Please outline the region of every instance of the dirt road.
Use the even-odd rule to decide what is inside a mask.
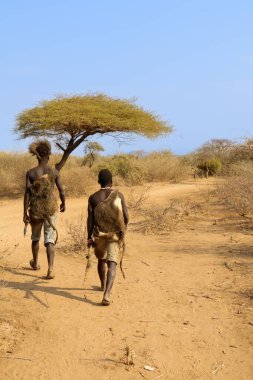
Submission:
[[[1,251],[18,244],[15,250],[5,261],[5,267],[2,273],[0,324],[1,351],[0,366],[0,380],[41,379],[92,380],[165,379],[172,380],[215,379],[248,380],[253,379],[252,344],[253,314],[252,293],[252,235],[225,219],[220,208],[211,205],[197,214],[190,215],[181,222],[176,231],[160,235],[145,236],[130,230],[128,234],[125,264],[126,280],[118,273],[112,295],[112,303],[110,307],[101,306],[102,293],[97,289],[98,281],[94,259],[84,288],[83,281],[85,262],[83,258],[61,255],[59,246],[56,256],[56,279],[48,281],[43,278],[46,273],[46,258],[42,245],[40,255],[41,272],[31,271],[28,265],[30,257],[30,239],[22,237],[22,200],[0,202],[0,237]],[[171,198],[178,196],[209,203],[210,199],[206,195],[212,184],[209,180],[196,183],[153,185],[150,194],[149,203],[167,204]],[[74,199],[68,201],[66,214],[58,216],[60,239],[64,242],[66,220],[74,220],[86,207],[86,199]],[[144,369],[145,365],[152,367],[154,371]],[[130,364],[126,366],[127,352]]]

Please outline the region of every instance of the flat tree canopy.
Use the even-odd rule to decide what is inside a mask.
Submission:
[[[31,109],[25,110],[18,115],[17,120],[17,126],[15,130],[21,138],[34,137],[46,137],[53,138],[58,146],[63,151],[63,155],[60,161],[56,166],[59,171],[62,168],[71,152],[90,136],[98,134],[100,135],[114,133],[133,133],[151,138],[157,137],[162,134],[166,134],[172,132],[172,127],[162,120],[156,115],[143,109],[130,100],[112,98],[103,94],[98,94],[94,95],[84,95],[68,97],[57,97],[48,101],[41,101],[39,105]]]

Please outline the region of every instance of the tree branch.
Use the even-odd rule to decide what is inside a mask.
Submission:
[[[59,171],[60,171],[66,162],[69,156],[85,139],[86,138],[91,135],[95,134],[97,132],[92,133],[88,132],[84,132],[86,133],[83,133],[81,137],[80,137],[75,141],[75,137],[71,137],[67,145],[67,148],[65,149],[60,161],[55,165],[56,169]]]
[[[64,149],[59,143],[56,143],[57,147],[58,146],[64,153],[66,149]]]

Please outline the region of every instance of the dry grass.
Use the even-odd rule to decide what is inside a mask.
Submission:
[[[27,154],[22,154],[8,153],[0,152],[0,195],[1,197],[5,196],[10,197],[17,197],[21,195],[24,189],[25,183],[25,175],[28,167],[32,166],[34,162],[34,158],[31,157]]]
[[[174,212],[172,208],[154,207],[148,210],[144,210],[143,209],[142,214],[145,219],[145,220],[141,228],[141,229],[145,234],[149,234],[160,233],[163,231],[169,231],[174,229],[179,222],[180,219],[178,214]]]
[[[66,196],[79,197],[90,193],[97,187],[96,182],[94,174],[90,170],[89,168],[85,167],[80,167],[76,166],[78,167],[63,168],[61,175],[63,184],[65,189]]]
[[[21,197],[23,194],[25,186],[25,176],[27,171],[31,168],[36,166],[37,162],[36,158],[32,157],[28,154],[10,153],[0,152],[0,197],[5,197],[12,198]],[[81,166],[82,158],[74,157],[70,157],[62,171],[61,174],[66,194],[68,196],[78,197],[91,191],[96,185],[97,181],[92,171],[88,168]],[[50,164],[53,168],[54,164],[59,160],[59,155],[52,155],[50,159]]]
[[[142,184],[146,182],[167,181],[176,183],[190,176],[191,172],[191,168],[187,161],[180,157],[174,156],[170,151],[166,151],[162,152],[154,152],[146,155],[140,156],[133,154],[123,154],[115,156],[100,157],[95,164],[93,169],[96,174],[101,168],[106,167],[111,170],[113,174],[123,179],[126,185],[133,186]]]
[[[182,157],[178,157],[169,152],[155,152],[146,156],[143,161],[145,165],[147,171],[146,182],[153,182],[157,181],[161,182],[166,181],[174,183],[178,183],[183,180],[190,177],[191,173],[191,166]]]
[[[142,208],[149,197],[149,194],[151,187],[150,185],[146,185],[142,187],[140,191],[139,191],[135,188],[132,187],[129,192],[127,198],[127,205],[130,210],[138,211],[139,210]]]
[[[232,175],[224,180],[221,184],[218,185],[216,193],[221,201],[227,208],[241,216],[253,216],[253,163],[241,163],[243,164],[234,165],[232,169]]]
[[[158,234],[174,230],[181,221],[186,217],[193,213],[197,212],[196,204],[192,204],[174,199],[170,203],[167,207],[157,206],[146,208],[140,208],[138,211],[138,215],[140,216],[141,220],[136,224],[134,229],[143,233],[146,235],[149,234]]]
[[[114,185],[119,186],[124,185],[133,186],[147,182],[163,181],[178,182],[190,176],[190,168],[186,161],[179,157],[174,156],[171,152],[156,152],[141,156],[130,154],[124,154],[112,156],[98,157],[93,167],[89,168],[82,165],[82,158],[73,156],[69,158],[61,173],[63,185],[67,196],[78,197],[91,192],[96,189],[98,171],[103,168],[107,168],[112,171],[114,180]],[[0,152],[0,197],[19,197],[23,195],[25,184],[25,173],[31,168],[37,165],[37,161],[35,157],[31,157],[29,154],[11,153]],[[59,161],[59,155],[51,155],[49,164],[53,167],[56,162]]]
[[[123,340],[125,344],[124,351],[124,355],[122,359],[121,360],[125,365],[127,370],[129,370],[129,368],[135,365],[134,359],[135,353],[134,355],[134,350],[129,346],[126,338],[123,339]]]

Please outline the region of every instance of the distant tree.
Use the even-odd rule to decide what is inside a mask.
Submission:
[[[232,155],[234,161],[243,161],[253,160],[253,139],[252,139],[249,138],[244,140],[244,143],[236,145],[233,150]]]
[[[211,139],[205,143],[197,150],[197,154],[203,157],[203,158],[210,159],[214,157],[218,157],[221,159],[229,154],[234,146],[234,142],[228,139]]]
[[[144,156],[148,154],[143,150],[135,150],[129,153],[130,154],[136,157],[137,158],[141,158],[146,157]]]
[[[207,169],[211,175],[221,170],[221,167],[228,164],[231,160],[232,153],[235,146],[234,142],[228,139],[212,139],[203,144],[192,156],[193,162],[197,167],[203,169],[204,167],[207,172]]]
[[[104,151],[104,149],[99,143],[95,142],[88,142],[85,147],[85,156],[82,164],[84,165],[89,164],[87,165],[91,168],[93,165],[95,160],[98,153]]]
[[[122,99],[115,99],[103,94],[97,94],[95,95],[84,95],[68,97],[57,97],[48,101],[41,101],[39,105],[31,109],[25,110],[18,115],[17,120],[17,126],[15,130],[21,138],[34,137],[45,137],[52,138],[56,141],[56,145],[64,152],[60,160],[55,166],[59,170],[63,167],[70,154],[83,142],[90,136],[96,135],[113,134],[117,136],[122,133],[135,134],[141,135],[150,138],[154,138],[162,134],[169,134],[173,128],[152,112],[148,112],[135,104],[134,101]]]

